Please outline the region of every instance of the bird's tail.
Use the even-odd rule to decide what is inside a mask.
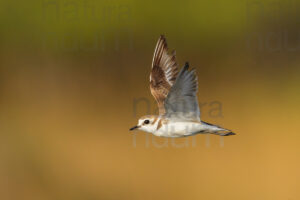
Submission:
[[[224,136],[237,135],[235,133],[229,130],[225,129],[222,130],[214,132],[212,132],[212,134],[221,135],[219,136]]]
[[[211,124],[202,121],[202,123],[206,125],[207,127],[207,128],[206,132],[212,134],[223,136],[237,135],[235,133],[230,130],[222,128],[218,126]]]

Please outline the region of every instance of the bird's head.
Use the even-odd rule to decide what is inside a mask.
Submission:
[[[130,131],[135,130],[140,130],[152,133],[156,130],[157,124],[156,122],[158,121],[158,116],[152,115],[146,115],[148,116],[144,116],[140,118],[139,117],[138,123],[137,125],[129,129]]]

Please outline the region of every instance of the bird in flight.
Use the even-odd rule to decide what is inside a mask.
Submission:
[[[147,115],[140,118],[137,125],[131,128],[130,131],[135,130],[140,130],[154,134],[155,136],[166,137],[184,137],[199,134],[214,134],[222,136],[236,135],[232,131],[200,120],[200,113],[197,96],[198,86],[197,77],[195,73],[195,69],[189,70],[189,64],[185,63],[184,67],[179,71],[176,61],[175,51],[169,54],[167,43],[165,38],[162,34],[158,41],[155,49],[152,63],[152,67],[150,75],[150,90],[156,101],[159,109],[159,115]]]

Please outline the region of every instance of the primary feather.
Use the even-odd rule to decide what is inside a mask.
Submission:
[[[152,67],[150,75],[150,88],[151,92],[155,99],[158,105],[159,110],[159,114],[161,115],[165,114],[165,111],[164,102],[168,94],[176,79],[178,73],[178,69],[176,61],[175,52],[174,50],[172,54],[168,54],[168,49],[166,40],[164,36],[160,36],[155,49],[152,63]]]
[[[198,104],[197,94],[198,86],[197,77],[194,70],[188,71],[189,65],[187,62],[181,70],[178,76],[165,101],[166,116],[172,118],[176,117],[177,118],[189,120],[195,120],[200,121],[200,112]]]

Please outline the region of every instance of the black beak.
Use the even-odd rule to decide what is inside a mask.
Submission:
[[[140,127],[139,126],[135,126],[129,129],[131,131],[136,129]]]

